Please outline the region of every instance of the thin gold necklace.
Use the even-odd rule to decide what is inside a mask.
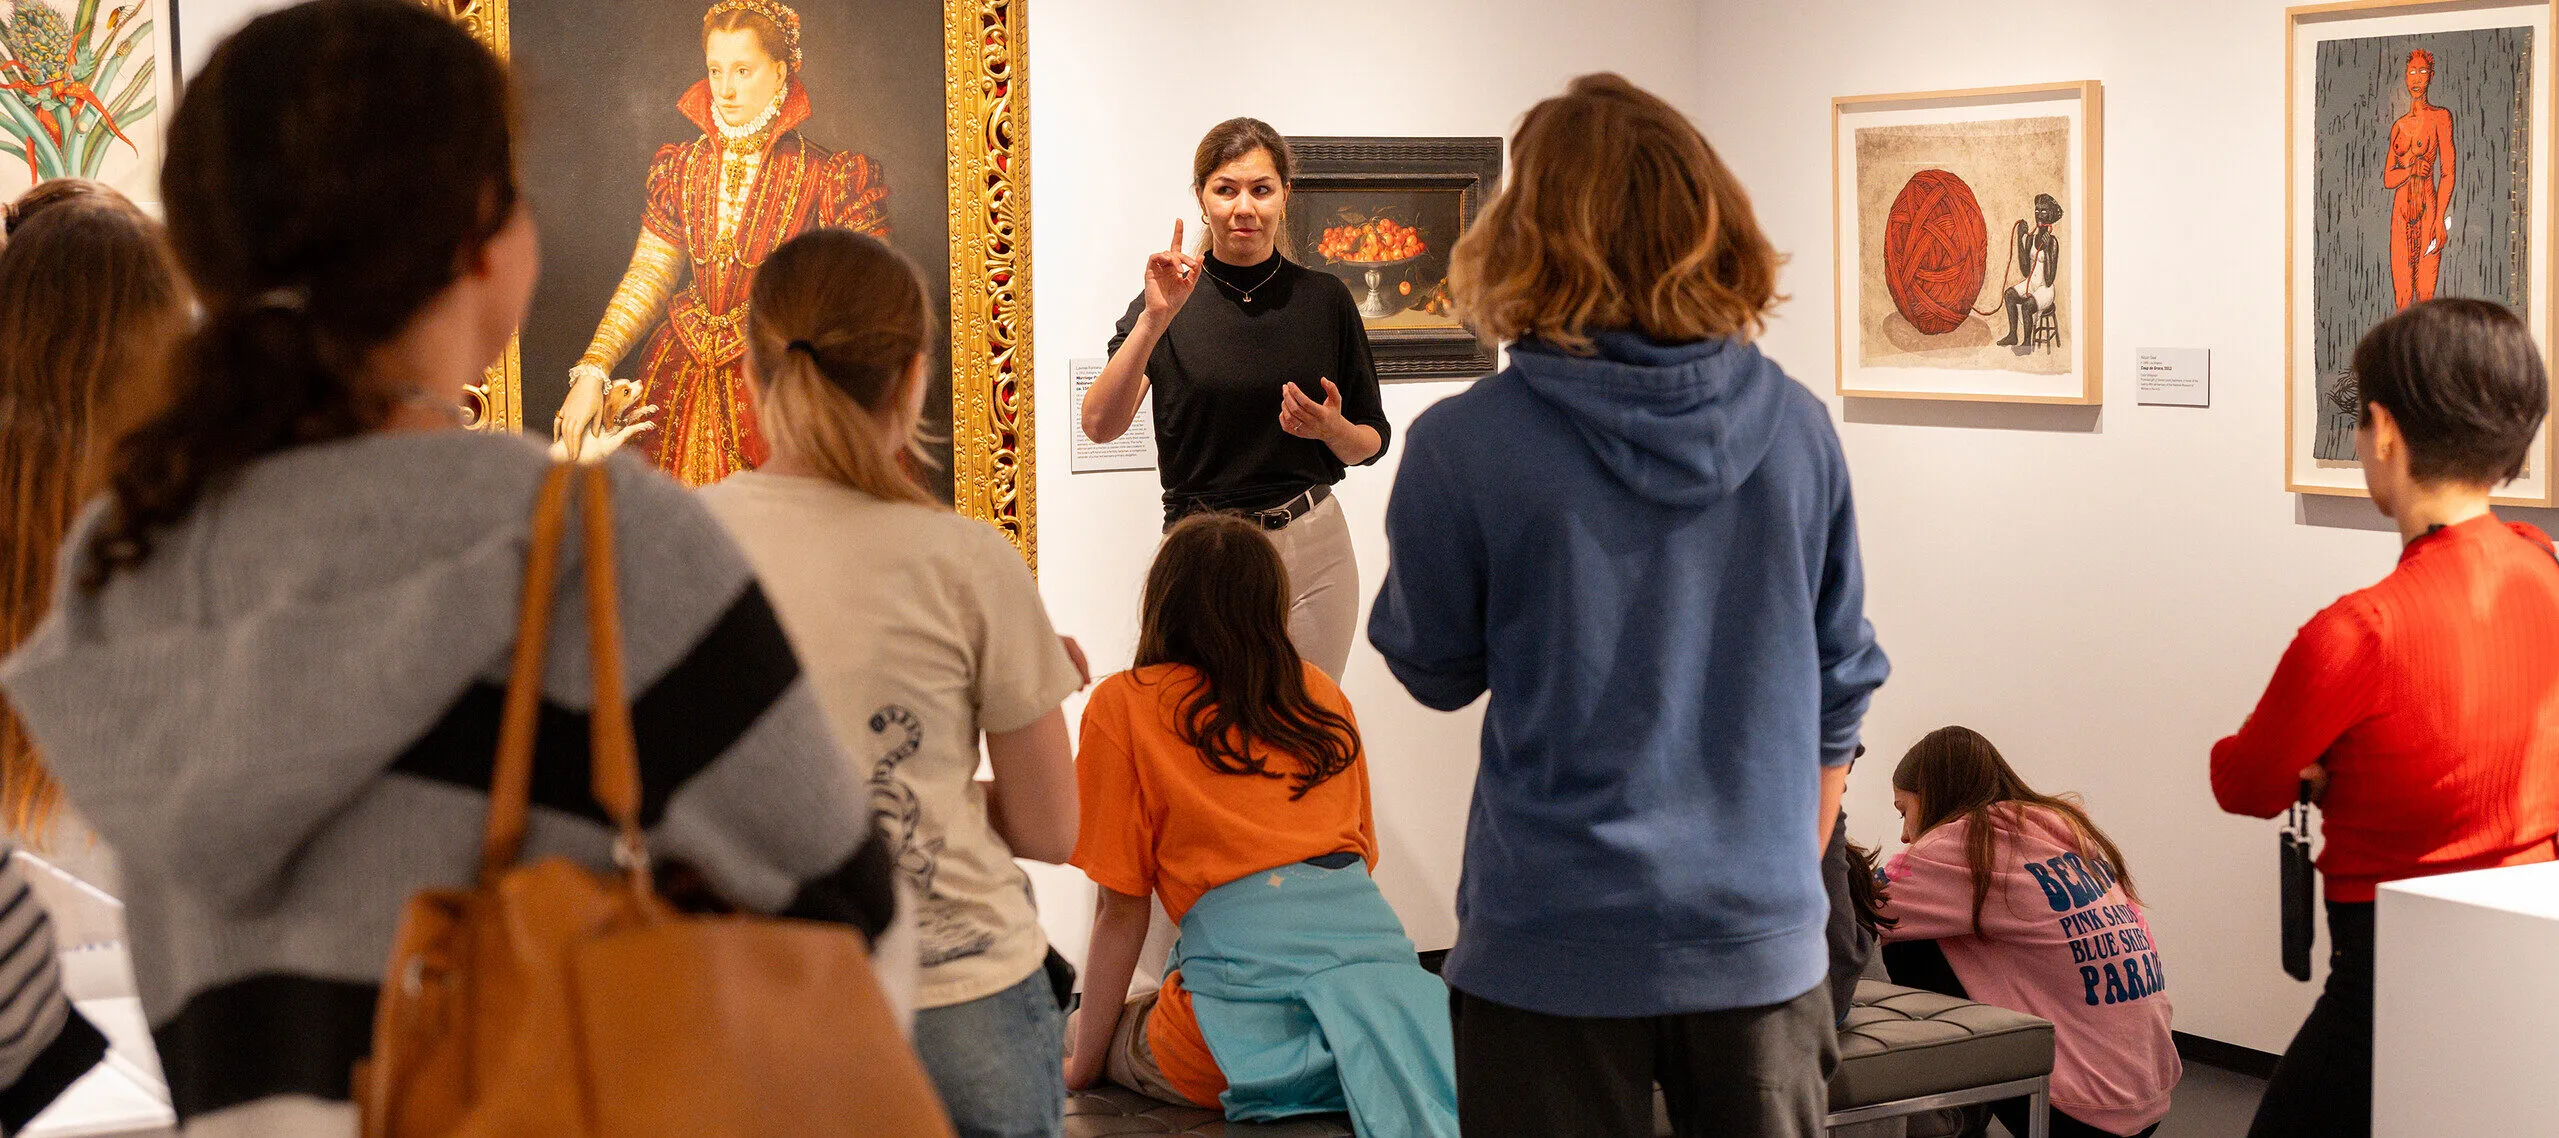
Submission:
[[[1248,289],[1237,286],[1221,277],[1211,266],[1214,261],[1203,261],[1202,265],[1211,277],[1229,289],[1238,292],[1241,301],[1249,303],[1252,299],[1252,293],[1267,285],[1287,263],[1284,257],[1274,254],[1272,270],[1261,280]]]

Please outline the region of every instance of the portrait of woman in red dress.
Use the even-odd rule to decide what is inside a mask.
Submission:
[[[704,486],[761,463],[767,454],[742,369],[747,298],[756,269],[777,246],[812,227],[843,227],[887,238],[887,185],[876,162],[862,153],[828,151],[800,135],[812,109],[801,76],[800,16],[778,0],[717,0],[703,17],[702,42],[707,75],[684,93],[677,107],[701,134],[659,149],[647,173],[647,201],[634,251],[586,350],[570,373],[570,389],[556,426],[562,437],[636,442],[663,470],[687,485]],[[627,379],[615,384],[614,371],[635,358]]]

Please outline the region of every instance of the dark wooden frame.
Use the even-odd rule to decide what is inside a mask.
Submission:
[[[1290,137],[1295,163],[1293,190],[1458,190],[1461,232],[1472,227],[1488,198],[1501,184],[1504,141],[1495,137],[1326,137]],[[1389,329],[1369,332],[1379,378],[1384,383],[1477,378],[1495,371],[1495,349],[1467,329]]]

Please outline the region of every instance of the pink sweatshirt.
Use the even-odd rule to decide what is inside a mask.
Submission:
[[[1981,911],[1982,936],[1973,935],[1972,880],[1965,853],[1968,824],[1957,820],[1930,830],[1888,863],[1886,913],[1900,923],[1883,934],[1888,941],[1936,940],[1971,999],[2044,1018],[2055,1024],[2057,1054],[2051,1094],[2053,1105],[2081,1121],[2116,1134],[2134,1135],[2164,1117],[2183,1069],[2171,1035],[2171,1016],[2158,948],[2141,910],[2104,871],[2078,854],[2067,820],[2052,810],[2012,805],[1992,811],[2000,823],[1991,888]]]

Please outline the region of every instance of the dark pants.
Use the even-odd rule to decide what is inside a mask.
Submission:
[[[1970,998],[1935,940],[1923,940],[1886,944],[1882,950],[1886,968],[1893,984],[1966,999]],[[2056,1108],[2049,1110],[2048,1123],[2050,1138],[2118,1138],[2110,1132],[2098,1129]],[[2014,1098],[1990,1105],[1988,1115],[1997,1119],[2015,1138],[2025,1138],[2028,1132],[2028,1101]],[[1986,1133],[1987,1120],[1977,1118],[1968,1133]],[[2130,1138],[2146,1138],[2158,1131],[2157,1123]]]
[[[1828,986],[1817,986],[1787,1003],[1756,1008],[1639,1018],[1556,1017],[1535,1013],[1452,991],[1460,1127],[1465,1138],[1650,1138],[1654,1133],[1653,1088],[1659,1082],[1676,1135],[1750,1135],[1756,1138],[1823,1138],[1830,1077],[1838,1066],[1839,1054]]]
[[[2329,901],[2326,906],[2331,946],[2330,972],[2323,994],[2276,1066],[2249,1132],[2249,1138],[2364,1138],[2371,1133],[2374,1002],[2374,904]]]

